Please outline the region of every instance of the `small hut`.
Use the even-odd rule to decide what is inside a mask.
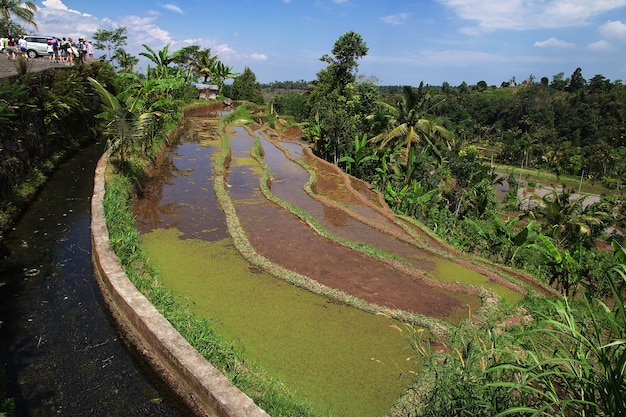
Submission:
[[[198,91],[198,98],[202,100],[214,100],[217,98],[218,90],[219,90],[217,85],[201,84],[195,84]]]

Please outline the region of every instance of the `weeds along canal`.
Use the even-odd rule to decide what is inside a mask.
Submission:
[[[100,143],[82,150],[60,167],[12,230],[0,242],[0,358],[5,369],[9,396],[16,400],[16,416],[184,416],[190,414],[159,379],[126,344],[118,332],[103,302],[93,275],[90,233],[90,203],[95,165],[103,150]]]

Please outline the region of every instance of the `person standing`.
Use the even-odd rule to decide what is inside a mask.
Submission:
[[[91,40],[89,40],[87,44],[87,50],[88,60],[90,63],[94,61],[94,52],[93,45]]]
[[[54,48],[52,44],[52,39],[49,39],[47,43],[47,52],[49,59],[49,60],[51,63],[54,59]]]
[[[75,45],[72,39],[68,37],[67,41],[66,58],[66,64],[71,65],[73,65],[74,61],[75,53]]]
[[[61,58],[61,62],[63,63],[67,63],[68,61],[67,57],[68,55],[68,44],[67,39],[63,36],[60,46]]]
[[[16,57],[16,46],[15,41],[13,37],[9,36],[7,42],[6,52],[7,54],[8,59],[15,61]]]
[[[56,38],[52,38],[51,43],[52,41],[54,60],[54,62],[57,63],[59,62],[59,49],[60,39]]]
[[[88,53],[87,51],[88,45],[86,39],[81,37],[80,39],[79,37],[79,42],[77,45],[77,50],[79,54],[80,60],[84,63],[88,62],[87,61],[87,57]]]
[[[24,59],[28,59],[27,52],[28,43],[27,42],[24,36],[25,35],[21,35],[18,41],[18,44],[19,52]]]

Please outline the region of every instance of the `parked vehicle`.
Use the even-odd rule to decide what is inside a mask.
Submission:
[[[54,38],[50,36],[32,35],[25,35],[24,37],[27,42],[27,53],[29,58],[35,58],[43,56],[47,56],[47,47],[49,39],[50,40]],[[74,55],[79,56],[76,50],[74,50]],[[58,42],[60,38],[56,38]]]
[[[47,56],[47,48],[48,40],[53,38],[48,36],[32,35],[23,36],[27,42],[27,53],[29,58],[36,58],[42,56]]]

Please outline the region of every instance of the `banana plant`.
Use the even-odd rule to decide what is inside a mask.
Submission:
[[[520,217],[518,216],[503,222],[497,214],[492,211],[487,213],[491,220],[490,225],[493,226],[493,230],[481,227],[478,223],[468,217],[464,218],[465,223],[470,225],[486,243],[491,248],[491,253],[501,257],[503,262],[509,265],[513,263],[518,252],[523,248],[532,245],[536,240],[537,235],[533,232],[538,228],[538,224],[533,220],[529,222],[520,230],[516,232],[515,226],[521,221]]]
[[[580,258],[585,249],[580,244],[572,255],[568,249],[561,249],[547,236],[540,234],[538,236],[540,242],[534,246],[539,248],[547,259],[552,273],[549,282],[550,286],[556,284],[558,289],[566,296],[575,294],[578,286],[580,284],[583,277],[584,266],[573,257],[575,256]]]
[[[350,173],[357,177],[361,178],[361,169],[363,164],[372,161],[376,161],[379,159],[377,155],[368,153],[367,140],[367,134],[363,134],[360,138],[358,134],[354,138],[354,145],[353,154],[344,156],[339,159],[339,163],[345,163],[346,168],[346,172]]]

